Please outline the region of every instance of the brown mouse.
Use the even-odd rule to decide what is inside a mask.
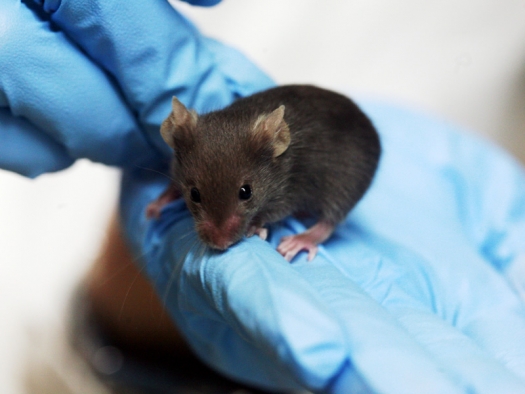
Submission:
[[[326,240],[368,189],[377,168],[381,150],[379,138],[370,120],[349,98],[331,91],[312,86],[292,85],[276,87],[238,100],[224,109],[201,115],[189,110],[174,97],[172,114],[161,125],[161,134],[168,145],[174,149],[173,176],[175,181],[162,196],[148,207],[147,213],[149,217],[157,216],[164,204],[182,195],[195,220],[196,229],[201,239],[213,249],[225,250],[246,235],[258,234],[264,239],[266,235],[265,225],[279,220],[291,214],[306,214],[317,218],[317,223],[303,233],[284,237],[277,249],[289,262],[300,250],[307,250],[309,261],[315,256],[318,244]]]

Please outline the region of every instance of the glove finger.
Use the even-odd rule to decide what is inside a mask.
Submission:
[[[15,118],[5,109],[0,108],[0,152],[0,168],[16,172],[22,175],[30,177],[35,177],[45,172],[51,172],[61,170],[71,165],[74,160],[68,154],[66,150],[53,139],[46,135],[22,118]]]
[[[455,376],[444,372],[443,365],[398,322],[393,314],[363,290],[362,277],[365,273],[370,276],[365,284],[374,288],[379,286],[374,280],[381,281],[381,288],[387,287],[390,279],[377,279],[383,266],[389,266],[389,256],[384,256],[382,250],[377,251],[369,247],[366,240],[352,234],[342,242],[337,241],[337,233],[325,246],[321,246],[318,254],[313,262],[307,262],[304,253],[299,254],[290,266],[300,273],[322,297],[328,308],[336,313],[348,340],[347,349],[349,360],[376,392],[425,393],[464,393],[467,387]],[[273,227],[269,241],[275,248],[283,236],[304,231],[305,227],[294,219],[288,219],[284,228]],[[339,393],[350,392],[344,369],[332,384],[331,391]],[[344,263],[337,262],[332,255],[333,248],[344,249]],[[357,273],[348,274],[339,266],[349,264]]]
[[[0,3],[0,14],[2,29],[0,68],[0,107],[8,108],[13,116],[24,118],[62,146],[71,158],[85,157],[108,164],[129,165],[147,162],[145,156],[151,154],[151,149],[142,136],[135,120],[111,79],[91,61],[62,33],[55,30],[49,22],[39,19],[35,13],[19,1],[11,0]],[[10,167],[17,167],[13,162]],[[4,147],[0,145],[0,153]]]
[[[425,348],[431,357],[450,378],[479,393],[506,392],[518,392],[525,389],[525,382],[520,378],[523,374],[524,349],[518,338],[525,336],[524,316],[520,311],[521,307],[500,276],[483,263],[474,270],[457,264],[446,274],[440,265],[447,265],[442,261],[427,261],[407,250],[403,250],[384,239],[379,238],[352,224],[352,229],[343,225],[325,246],[326,252],[333,260],[333,265],[356,283],[401,323],[411,337]],[[376,259],[363,259],[360,254],[349,252],[349,245],[358,242],[376,251]],[[480,280],[481,286],[476,287],[472,277]],[[463,258],[470,258],[462,253]]]
[[[159,0],[149,2],[147,8],[138,2],[94,0],[88,4],[72,0],[48,0],[43,3],[44,9],[51,13],[52,20],[87,53],[117,80],[127,101],[136,112],[142,125],[155,145],[160,149],[170,152],[158,133],[159,126],[171,110],[171,98],[174,94],[185,104],[199,112],[208,111],[223,107],[235,98],[272,86],[272,82],[243,56],[231,49],[201,36],[197,29],[166,1]]]
[[[324,391],[334,378],[338,383],[331,390],[342,393],[357,386],[368,392],[381,392],[388,388],[396,392],[419,393],[422,387],[430,388],[431,392],[463,392],[443,374],[422,347],[412,340],[394,319],[328,262],[321,265],[304,264],[316,288],[303,279],[304,272],[298,272],[271,248],[255,236],[232,247],[225,253],[211,255],[192,251],[177,238],[183,238],[191,245],[189,233],[195,238],[192,221],[188,219],[184,225],[180,220],[164,237],[161,232],[166,230],[165,223],[151,233],[149,239],[157,239],[159,249],[151,259],[155,268],[149,272],[152,278],[157,278],[156,285],[173,303],[171,312],[200,356],[225,373],[240,379],[248,377],[258,383],[279,382],[280,388],[290,387],[283,378],[288,376],[312,389]],[[363,370],[367,372],[366,383],[361,376]],[[172,263],[162,266],[161,261]]]

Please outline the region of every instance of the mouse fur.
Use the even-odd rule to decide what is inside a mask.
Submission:
[[[288,85],[273,88],[238,100],[224,109],[201,115],[187,109],[174,97],[172,112],[162,125],[161,133],[166,142],[174,149],[173,172],[175,184],[170,187],[182,194],[194,218],[199,236],[207,244],[216,249],[225,249],[246,235],[258,234],[265,224],[277,221],[291,214],[306,214],[325,224],[321,241],[325,239],[337,224],[345,218],[369,187],[377,168],[381,150],[378,134],[370,120],[352,100],[338,93],[309,85]],[[252,189],[250,197],[245,199],[249,193],[240,189],[247,185]]]

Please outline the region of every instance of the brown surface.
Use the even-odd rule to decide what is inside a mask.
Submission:
[[[129,348],[149,351],[153,350],[175,352],[181,356],[189,356],[189,351],[187,346],[170,319],[159,298],[150,283],[137,267],[122,237],[117,218],[114,218],[109,228],[107,240],[87,280],[87,292],[97,320],[104,330],[112,339]]]
[[[110,226],[106,243],[86,280],[88,300],[96,322],[103,331],[106,339],[110,339],[111,343],[125,350],[125,354],[141,358],[142,364],[148,363],[164,370],[169,370],[169,374],[173,379],[173,387],[177,392],[228,393],[239,392],[256,394],[264,392],[229,380],[208,368],[194,356],[170,319],[159,298],[150,283],[137,267],[122,237],[117,218],[114,218]]]

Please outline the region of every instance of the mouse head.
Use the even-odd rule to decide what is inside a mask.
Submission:
[[[175,155],[173,170],[175,179],[179,183],[187,205],[195,220],[197,232],[202,240],[213,248],[223,250],[239,240],[251,229],[264,225],[264,216],[265,206],[278,198],[277,194],[282,193],[285,179],[279,175],[282,165],[282,159],[290,143],[290,134],[288,126],[284,120],[284,106],[280,106],[270,113],[254,116],[252,111],[246,111],[242,109],[226,109],[199,116],[193,111],[188,111],[180,101],[174,97],[172,103],[172,113],[161,125],[161,134],[168,145],[174,149]]]

